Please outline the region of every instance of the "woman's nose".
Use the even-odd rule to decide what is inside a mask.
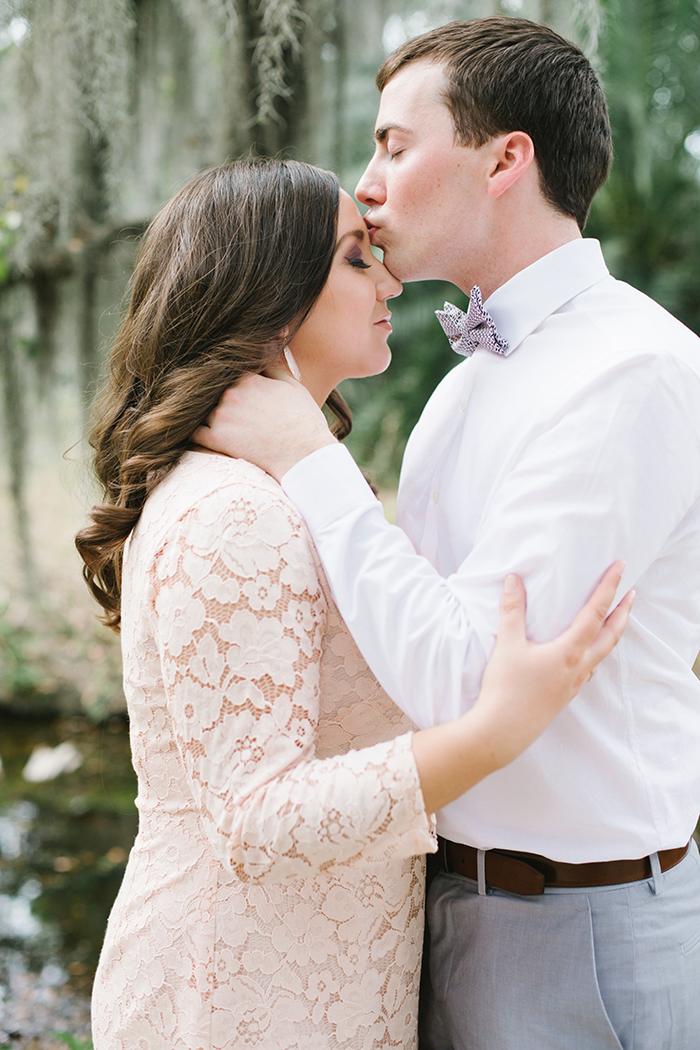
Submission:
[[[384,272],[379,281],[377,287],[377,296],[378,300],[383,301],[396,297],[402,293],[403,287],[401,282],[391,274],[382,263]]]

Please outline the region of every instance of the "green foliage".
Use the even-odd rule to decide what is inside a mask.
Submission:
[[[10,277],[12,251],[16,244],[23,221],[22,199],[28,188],[28,180],[25,174],[14,165],[6,164],[0,168],[0,285],[5,284]]]
[[[79,1039],[67,1032],[58,1032],[53,1033],[53,1037],[60,1040],[71,1050],[92,1050],[93,1046],[92,1042],[88,1040]]]
[[[8,255],[15,243],[16,239],[12,230],[8,229],[6,215],[0,212],[0,285],[5,284],[10,276],[10,265],[7,259]]]
[[[615,161],[609,182],[595,200],[586,234],[600,238],[612,273],[653,297],[695,331],[700,333],[700,194],[699,163],[689,149],[700,120],[700,6],[693,0],[606,0],[607,26],[599,44],[613,131]]]
[[[38,687],[41,676],[29,652],[30,635],[27,631],[9,622],[4,611],[0,611],[0,698],[14,698],[33,693]]]

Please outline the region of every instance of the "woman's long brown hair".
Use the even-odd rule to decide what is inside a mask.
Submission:
[[[120,625],[122,551],[150,493],[183,455],[194,431],[218,402],[224,391],[246,373],[260,373],[277,357],[283,346],[282,332],[290,339],[308,314],[327,280],[335,248],[339,195],[338,179],[332,174],[299,162],[253,158],[205,171],[191,180],[158,214],[146,232],[132,280],[129,306],[110,353],[108,381],[97,403],[89,440],[94,450],[94,469],[103,491],[103,501],[91,510],[90,523],[77,534],[76,546],[84,562],[83,575],[93,595],[104,609],[103,622],[117,631]],[[326,403],[336,417],[335,434],[342,439],[351,430],[350,409],[335,390]]]

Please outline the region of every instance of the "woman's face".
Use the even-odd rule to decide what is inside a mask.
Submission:
[[[352,198],[341,189],[340,196],[336,249],[330,273],[322,292],[304,323],[289,344],[299,369],[302,381],[318,403],[323,404],[332,389],[343,379],[365,377],[383,372],[388,366],[391,356],[387,341],[392,330],[389,320],[391,315],[386,305],[386,300],[400,294],[402,286],[372,253],[367,229]]]

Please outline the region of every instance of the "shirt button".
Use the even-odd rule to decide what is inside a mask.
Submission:
[[[439,501],[440,494],[438,489],[437,491],[437,489],[432,492],[432,499],[433,503],[437,504]]]
[[[466,398],[463,398],[459,403],[459,409],[462,413],[466,411],[467,403],[467,402]]]

